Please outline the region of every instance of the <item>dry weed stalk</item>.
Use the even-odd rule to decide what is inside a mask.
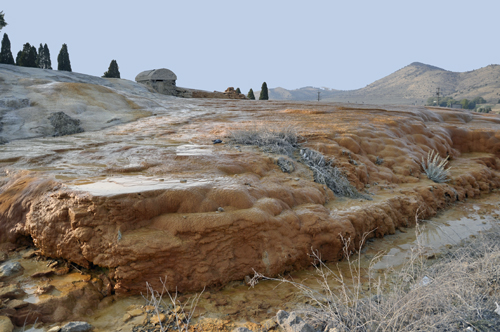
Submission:
[[[147,281],[146,284],[147,292],[146,296],[142,295],[148,305],[153,306],[160,326],[160,332],[165,332],[171,327],[178,331],[183,331],[188,332],[190,323],[199,300],[205,289],[205,288],[198,294],[196,294],[191,297],[183,304],[178,299],[178,293],[177,291],[173,294],[169,292],[166,286],[166,279],[160,279],[162,286],[161,293],[153,289],[153,287]],[[169,312],[173,315],[173,319],[170,319],[165,322],[162,322],[161,315]],[[170,305],[163,300],[164,294],[168,295],[170,301]],[[189,307],[189,311],[185,311]],[[170,311],[166,308],[171,308]]]
[[[316,268],[319,291],[296,282],[283,278],[269,278],[256,272],[252,281],[253,286],[261,280],[273,280],[294,285],[297,290],[310,299],[310,305],[296,312],[303,314],[305,320],[322,331],[379,331],[463,331],[469,327],[476,331],[500,331],[500,315],[495,314],[495,305],[500,299],[500,228],[498,227],[481,241],[477,241],[451,253],[442,260],[430,265],[424,255],[425,249],[419,240],[422,226],[416,225],[417,243],[409,252],[408,259],[399,271],[386,271],[378,277],[373,265],[384,255],[380,254],[371,260],[368,270],[368,282],[363,284],[359,250],[357,259],[351,260],[351,239],[344,239],[344,252],[349,268],[350,277],[346,277],[337,265],[336,271],[329,268],[321,259],[320,255],[316,250],[311,253]],[[331,279],[341,285],[333,290],[330,285]],[[360,249],[366,238],[366,233],[360,243]]]

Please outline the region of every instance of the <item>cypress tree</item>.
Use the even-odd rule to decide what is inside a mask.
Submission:
[[[38,67],[37,64],[37,60],[38,56],[37,51],[35,46],[31,46],[29,49],[27,58],[26,67],[34,67],[34,68]]]
[[[0,13],[0,32],[2,28],[6,26],[7,26],[7,24],[4,19],[4,14],[2,10]]]
[[[247,95],[247,98],[251,100],[255,100],[255,96],[253,90],[254,89],[250,89]]]
[[[18,52],[16,57],[16,61],[15,61],[17,66],[22,66],[22,62],[23,62],[22,60],[23,54],[22,50]]]
[[[41,43],[38,52],[38,60],[37,65],[39,68],[46,69],[52,69],[51,65],[50,54],[47,44],[43,45]]]
[[[44,61],[44,57],[43,46],[40,42],[40,45],[38,49],[38,55],[37,59],[36,64],[38,68],[42,68]]]
[[[259,100],[267,100],[269,99],[268,94],[267,82],[263,82],[261,89]]]
[[[120,74],[118,66],[116,60],[112,60],[109,66],[108,71],[106,71],[102,77],[109,78],[120,78]]]
[[[235,90],[236,93],[241,94],[241,91],[239,87]]]
[[[0,58],[0,63],[13,65],[15,64],[13,56],[11,50],[11,44],[7,34],[5,33],[3,37],[1,45]]]
[[[41,68],[48,69],[52,69],[51,64],[50,52],[48,47],[46,43],[45,43],[43,48],[44,58],[45,64],[44,62],[44,67]]]
[[[71,72],[72,71],[67,46],[66,44],[63,44],[58,56],[58,70],[63,71],[67,71]]]
[[[16,65],[26,67],[37,67],[36,63],[37,61],[37,52],[35,47],[30,45],[31,44],[27,43],[23,45],[23,49],[22,50],[18,52],[16,59]]]

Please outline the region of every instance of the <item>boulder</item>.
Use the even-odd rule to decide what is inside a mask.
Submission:
[[[0,299],[6,299],[4,298],[13,299],[17,299],[22,297],[26,294],[19,286],[15,285],[8,285],[8,286],[0,288]]]
[[[79,321],[76,321],[68,323],[61,328],[60,332],[85,332],[90,331],[93,329],[92,325],[88,324],[87,322]]]
[[[304,322],[302,318],[298,317],[294,312],[289,313],[281,309],[277,314],[277,321],[281,328],[286,332],[315,332],[315,329],[308,324]]]
[[[22,274],[24,270],[24,269],[20,263],[16,262],[7,262],[1,265],[0,266],[0,280],[11,277],[14,277]]]
[[[12,332],[14,328],[14,326],[9,318],[5,316],[0,316],[0,331],[5,332]]]

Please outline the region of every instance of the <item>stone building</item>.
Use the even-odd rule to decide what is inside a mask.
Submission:
[[[186,98],[200,98],[223,99],[246,99],[246,95],[236,93],[233,87],[228,88],[225,92],[220,92],[216,91],[212,92],[201,90],[178,87],[176,85],[177,76],[171,71],[165,68],[157,69],[144,71],[138,74],[135,79],[136,82],[148,86],[157,92],[162,94]]]
[[[157,69],[144,71],[138,74],[135,79],[136,82],[149,86],[158,92],[163,94],[170,95],[178,96],[178,90],[176,84],[177,77],[171,70],[164,68],[160,68],[162,69]]]

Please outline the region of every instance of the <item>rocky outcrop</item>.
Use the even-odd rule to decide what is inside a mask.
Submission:
[[[239,93],[233,88],[235,87],[228,87],[225,91],[224,93],[227,97],[229,99],[247,99],[245,95],[241,93]]]
[[[486,114],[471,114],[465,111],[433,110],[422,108],[356,108],[346,105],[268,102],[264,105],[246,100],[191,100],[187,103],[181,100],[162,110],[155,108],[156,116],[97,132],[65,137],[64,141],[53,139],[18,141],[10,144],[19,148],[0,151],[0,242],[34,243],[45,256],[64,259],[85,267],[101,266],[107,273],[105,294],[137,294],[145,291],[146,281],[161,290],[160,278],[167,278],[166,285],[171,290],[187,291],[243,279],[255,270],[270,276],[310,266],[310,249],[318,250],[325,261],[336,261],[343,258],[343,239],[351,238],[351,250],[356,249],[364,233],[370,238],[392,234],[400,227],[414,226],[417,210],[420,218],[428,218],[455,201],[477,196],[500,187],[500,136],[497,117]],[[298,158],[287,160],[252,147],[211,144],[214,139],[223,138],[238,129],[258,129],[255,119],[275,127],[287,124],[297,127],[301,146],[318,151],[332,161],[358,190],[374,200],[338,198],[328,187],[315,182],[313,171]],[[422,174],[420,162],[431,149],[451,158],[451,182],[436,184]]]
[[[50,115],[48,119],[49,119],[51,123],[54,128],[54,132],[53,136],[61,136],[74,134],[84,132],[83,128],[81,128],[80,124],[80,120],[72,118],[63,112],[55,112]]]
[[[236,92],[233,87],[230,87],[223,92],[213,91],[213,92],[201,90],[177,87],[177,92],[176,96],[187,98],[192,98],[215,99],[247,99],[245,95],[240,93]]]
[[[3,94],[0,98],[0,144],[4,144],[10,141],[27,138],[71,134],[83,131],[93,131],[102,129],[110,126],[109,120],[115,119],[112,125],[129,122],[145,116],[151,115],[151,101],[146,99],[153,94],[144,86],[124,80],[109,80],[82,74],[0,64],[0,90]],[[77,124],[68,126],[70,121]],[[142,110],[147,105],[149,110]],[[64,120],[60,115],[65,114]]]

